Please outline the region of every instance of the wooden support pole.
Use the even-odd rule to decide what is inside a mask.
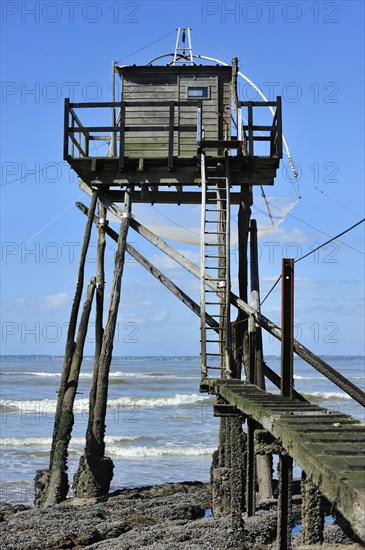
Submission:
[[[281,363],[281,394],[285,397],[293,398],[293,342],[294,320],[294,259],[282,259],[282,318]]]
[[[74,488],[76,496],[81,497],[101,496],[108,494],[110,485],[113,475],[113,462],[109,457],[105,457],[105,435],[109,374],[112,357],[113,345],[120,299],[122,274],[123,274],[127,235],[131,217],[130,188],[126,193],[124,216],[122,217],[117,247],[108,316],[103,334],[97,369],[97,375],[95,395],[95,400],[92,417],[92,425],[89,421],[88,436],[90,452],[81,457],[79,467],[74,478]]]
[[[238,126],[238,115],[239,103],[237,91],[237,85],[238,63],[238,57],[234,57],[232,60],[232,78],[230,84],[230,91],[231,97],[234,116],[234,122],[236,125],[237,132],[237,136],[239,135]]]
[[[126,192],[126,198],[124,215],[121,223],[117,249],[115,257],[115,265],[113,278],[108,316],[103,336],[99,360],[99,371],[94,412],[93,431],[93,435],[95,439],[95,447],[93,451],[95,456],[103,456],[105,448],[104,438],[105,432],[105,421],[107,401],[109,371],[112,357],[113,343],[120,300],[121,286],[121,281],[123,272],[126,246],[126,240],[131,218],[131,211],[130,192]]]
[[[242,426],[242,418],[238,417],[230,417],[228,420],[230,424],[230,430],[231,468],[231,510],[232,528],[235,529],[242,528],[244,523],[242,516],[244,505],[243,499],[244,491],[244,485],[243,464],[244,452]]]
[[[85,301],[80,321],[75,349],[73,355],[59,418],[57,435],[54,446],[53,458],[45,504],[52,505],[60,502],[66,498],[69,487],[67,472],[67,465],[68,447],[74,422],[73,406],[77,390],[80,370],[83,357],[83,352],[88,326],[89,319],[96,283],[96,279],[92,278],[89,283]]]
[[[248,245],[249,225],[251,213],[252,195],[250,187],[246,186],[241,186],[241,199],[238,214],[238,276],[239,298],[246,303],[248,302]],[[237,349],[240,348],[242,350],[240,359],[243,360],[246,376],[248,379],[249,361],[249,339],[248,314],[239,310],[236,320],[236,336],[238,340]],[[241,373],[239,373],[239,378],[241,378]]]
[[[301,544],[313,545],[315,544],[323,544],[324,513],[322,503],[322,496],[317,486],[309,479],[307,477],[304,471],[302,473],[301,487],[302,505],[301,524],[302,522],[301,537]]]
[[[247,379],[250,384],[257,384],[256,357],[256,346],[257,348],[256,340],[257,336],[256,329],[255,319],[253,315],[250,316],[249,331],[249,356],[248,373],[248,377]]]
[[[257,224],[255,219],[251,219],[250,226],[250,268],[251,290],[251,300],[254,310],[260,313],[260,294],[259,275]],[[272,498],[272,459],[271,455],[257,455],[256,458],[258,489],[258,500],[264,500]],[[256,383],[261,389],[265,389],[265,384],[263,354],[262,329],[257,323],[253,315],[250,322],[255,323],[256,327],[255,333],[254,352],[254,357],[249,360],[255,362],[255,373]]]
[[[250,267],[251,289],[251,303],[254,310],[260,313],[260,295],[259,276],[258,253],[257,225],[256,220],[251,219],[250,226]],[[256,327],[256,344],[255,357],[256,383],[260,388],[265,389],[265,383],[263,369],[263,357],[262,334],[262,329],[258,324]]]
[[[93,455],[94,445],[94,440],[92,427],[94,419],[94,411],[96,400],[97,387],[99,371],[99,359],[102,345],[103,331],[104,333],[103,324],[104,296],[105,280],[105,271],[104,267],[106,242],[105,235],[105,228],[107,224],[106,215],[106,210],[104,206],[100,204],[100,213],[97,226],[98,230],[97,256],[96,261],[96,304],[95,327],[95,347],[94,366],[92,384],[89,397],[89,412],[85,451],[86,454]]]
[[[278,508],[277,531],[277,550],[287,550],[291,548],[292,510],[292,506],[293,460],[289,455],[279,455],[279,489]]]
[[[58,431],[60,415],[63,403],[64,396],[67,386],[72,359],[75,348],[75,337],[77,321],[84,284],[84,274],[87,252],[89,246],[93,221],[97,200],[97,192],[93,191],[81,250],[78,268],[76,286],[71,311],[67,334],[66,342],[65,355],[58,394],[54,425],[53,436],[50,458],[50,469],[52,468],[54,448],[58,435]]]
[[[251,419],[247,419],[247,450],[246,473],[246,511],[248,517],[255,515],[256,493],[256,463],[255,459],[254,436],[256,425],[255,421]]]

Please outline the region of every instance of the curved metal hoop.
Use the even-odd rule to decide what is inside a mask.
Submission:
[[[294,163],[292,159],[290,150],[286,138],[283,132],[282,136],[286,154],[296,182],[298,186],[297,179],[298,175],[296,171]],[[242,72],[238,70],[238,75],[246,81],[260,96],[267,103],[269,100],[258,86]],[[218,64],[222,66],[229,66],[229,64],[218,59],[203,55],[197,54],[193,54],[193,58],[200,59],[212,62]],[[165,57],[173,57],[175,53],[166,53],[158,56],[149,61],[146,65],[149,66],[154,62]],[[274,117],[274,109],[270,106],[268,107]],[[182,54],[181,54],[178,56],[182,58],[188,58]],[[298,189],[298,193],[300,196],[299,187]],[[171,61],[168,65],[172,65]]]

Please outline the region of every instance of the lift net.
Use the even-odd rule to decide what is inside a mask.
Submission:
[[[200,231],[201,209],[200,205],[172,205],[160,204],[156,205],[144,204],[133,204],[134,217],[154,233],[162,238],[191,245],[200,245]],[[251,217],[257,221],[258,229],[258,237],[261,238],[276,230],[295,206],[299,199],[295,197],[281,196],[263,196],[257,193],[251,207]],[[231,246],[237,245],[238,240],[237,226],[238,205],[231,205]]]

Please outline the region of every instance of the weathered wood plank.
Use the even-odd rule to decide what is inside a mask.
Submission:
[[[237,392],[237,380],[234,387],[220,379],[207,379],[205,383],[229,403],[237,407],[242,413],[250,416],[273,434],[275,438],[280,439],[283,446],[329,500],[336,503],[336,507],[350,523],[356,534],[365,542],[365,486],[361,483],[354,484],[355,476],[343,474],[350,466],[353,459],[363,458],[363,448],[357,441],[344,444],[340,441],[334,446],[332,442],[324,440],[320,443],[311,443],[301,436],[301,432],[298,428],[299,417],[295,418],[295,429],[284,405],[281,415],[278,409],[267,401],[263,402],[259,397],[260,392],[259,388],[241,382],[241,387],[244,391]],[[314,423],[326,430],[329,422],[336,428],[337,424],[347,422],[347,429],[350,434],[352,427],[364,429],[364,425],[347,415],[334,414],[318,407],[317,414],[313,417],[313,405],[309,405],[308,410],[309,414],[300,418],[303,426]],[[365,468],[357,472],[358,479],[365,474]],[[266,393],[261,389],[263,398]],[[293,400],[297,406],[301,404]],[[301,415],[304,411],[298,411]],[[335,455],[337,448],[339,453]],[[357,466],[361,468],[361,463]]]
[[[109,370],[111,362],[114,338],[121,292],[121,284],[124,265],[127,235],[131,218],[131,206],[130,195],[128,191],[125,196],[125,210],[122,215],[122,220],[119,234],[117,250],[115,256],[115,263],[108,315],[103,336],[99,359],[99,371],[97,385],[93,424],[92,428],[94,440],[93,454],[100,457],[104,455],[105,445],[104,439],[105,431],[105,420],[107,404]]]
[[[97,202],[97,192],[93,191],[91,200],[88,219],[86,225],[80,256],[78,268],[76,286],[71,311],[67,334],[65,354],[59,389],[58,393],[53,434],[49,468],[52,470],[54,449],[58,438],[58,434],[60,419],[64,396],[66,391],[73,356],[75,349],[75,338],[77,322],[84,284],[84,273],[87,253],[90,241],[93,218]]]
[[[96,283],[95,277],[90,280],[88,287],[79,326],[75,347],[67,379],[67,383],[63,398],[58,420],[58,428],[53,441],[53,449],[52,462],[50,466],[50,474],[45,503],[46,506],[50,506],[65,500],[69,489],[67,470],[68,447],[71,437],[74,421],[73,406],[76,394],[83,355],[84,346],[88,327],[88,323],[95,289]]]

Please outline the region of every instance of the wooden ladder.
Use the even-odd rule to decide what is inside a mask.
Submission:
[[[209,370],[220,370],[222,377],[230,377],[230,363],[229,359],[230,339],[230,224],[230,188],[228,163],[225,176],[206,177],[205,155],[203,151],[201,155],[201,179],[202,193],[201,216],[201,294],[201,370],[202,382],[209,374]],[[219,329],[207,325],[206,320],[207,315],[216,320],[219,325]],[[206,280],[214,283],[215,289],[207,287]]]

